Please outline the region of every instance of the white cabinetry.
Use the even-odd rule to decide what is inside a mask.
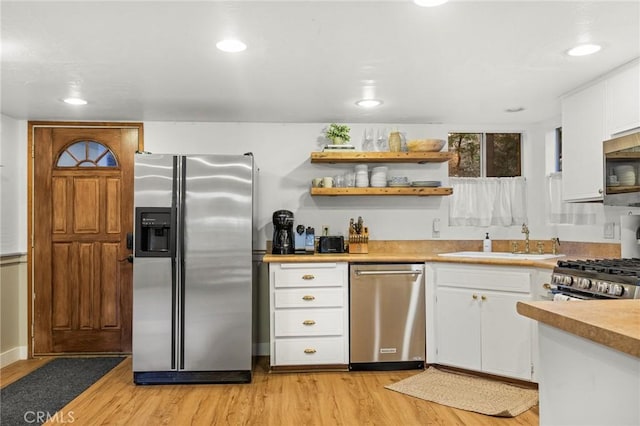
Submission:
[[[530,293],[533,269],[478,265],[439,264],[428,266],[432,271],[428,274],[435,286],[435,325],[434,329],[435,359],[430,362],[473,370],[503,376],[528,380],[532,380],[532,335],[533,325],[532,321],[519,315],[516,310],[516,302],[531,299]]]
[[[613,71],[604,77],[562,98],[562,148],[563,200],[568,201],[599,201],[603,199],[604,172],[603,141],[611,138],[618,134],[640,128],[640,60],[636,60]]]
[[[602,142],[607,138],[605,134],[605,82],[600,82],[562,99],[562,171],[563,177],[562,182],[563,200],[568,201],[592,201],[603,200],[603,177],[604,163]]]
[[[606,80],[606,133],[611,136],[623,132],[640,127],[640,61],[635,61],[629,66],[622,69]]]
[[[347,367],[348,363],[348,263],[284,263],[270,265],[270,340],[271,366],[313,366],[326,365]]]

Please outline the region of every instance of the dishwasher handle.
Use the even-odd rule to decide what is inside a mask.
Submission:
[[[422,274],[422,271],[408,270],[374,270],[370,271],[360,270],[355,270],[355,274],[359,276],[370,275],[418,275]]]

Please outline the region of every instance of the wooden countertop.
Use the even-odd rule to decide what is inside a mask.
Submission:
[[[636,357],[640,357],[640,299],[633,300],[591,300],[576,302],[559,302],[549,301],[517,302],[517,312],[522,315],[533,319],[545,324],[601,344]]]
[[[284,255],[265,254],[262,262],[271,263],[344,262],[354,263],[359,262],[367,263],[376,262],[394,263],[433,262],[535,267],[551,269],[556,266],[558,259],[614,258],[620,256],[620,244],[569,242],[561,242],[560,253],[565,253],[566,257],[537,260],[449,257],[438,256],[439,253],[445,253],[465,251],[482,251],[482,240],[374,240],[369,242],[369,254],[356,254],[342,253],[338,254]],[[508,252],[511,248],[511,240],[493,240],[493,250],[497,252]],[[549,253],[551,248],[550,241],[543,241],[545,253]],[[532,240],[530,245],[535,248],[537,241]],[[519,248],[523,248],[521,240]]]

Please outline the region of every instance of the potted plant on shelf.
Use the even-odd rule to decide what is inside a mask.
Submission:
[[[326,128],[325,133],[326,138],[332,141],[333,144],[337,145],[344,144],[350,141],[350,137],[349,133],[350,129],[349,126],[340,124],[332,123]]]

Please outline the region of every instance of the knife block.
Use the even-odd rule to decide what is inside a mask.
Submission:
[[[369,237],[368,228],[364,227],[364,232],[360,234],[354,233],[349,233],[349,239],[348,252],[351,254],[368,254],[368,241]]]

